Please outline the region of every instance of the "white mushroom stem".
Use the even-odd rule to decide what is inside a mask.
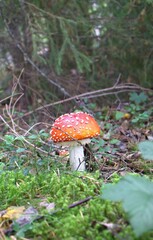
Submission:
[[[85,171],[85,163],[84,154],[84,150],[82,145],[78,144],[77,146],[70,147],[69,154],[70,158],[70,162],[71,170],[74,171]]]
[[[69,152],[70,162],[71,170],[74,171],[85,171],[86,169],[85,164],[86,166],[84,156],[84,150],[83,145],[87,144],[91,142],[91,140],[90,138],[86,138],[86,139],[76,141],[72,141],[62,142],[58,143],[58,145],[63,146],[68,146],[69,148]]]
[[[70,141],[69,144],[69,148],[70,162],[71,170],[74,171],[85,171],[86,169],[86,165],[84,157],[84,150],[83,145],[90,143],[90,138],[86,138],[88,139],[84,139],[77,142],[76,141],[72,141],[70,145]]]

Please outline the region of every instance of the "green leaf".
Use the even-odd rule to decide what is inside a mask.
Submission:
[[[116,144],[116,145],[120,143],[121,142],[117,139],[112,139],[111,141],[110,139],[110,144]]]
[[[114,201],[121,201],[123,206],[124,211],[128,214],[128,218],[133,228],[136,235],[139,236],[148,231],[153,230],[153,182],[152,182],[144,177],[128,175],[124,177],[116,184],[106,184],[102,189],[102,198]]]
[[[0,171],[2,171],[4,169],[5,165],[3,162],[0,162]]]
[[[27,149],[23,148],[19,148],[15,151],[18,153],[21,153],[25,151]]]
[[[14,142],[15,138],[13,135],[5,135],[4,137],[6,144],[10,145],[11,144]]]
[[[106,141],[102,139],[100,139],[97,145],[101,146],[99,147],[104,147],[104,146],[106,143]]]
[[[21,135],[17,137],[15,137],[15,140],[22,141],[24,141],[25,137]]]
[[[30,135],[27,137],[30,139],[37,139],[38,137],[38,135],[34,134]]]
[[[131,93],[130,96],[130,100],[136,104],[138,104],[146,102],[147,98],[148,99],[147,95],[143,92],[139,94],[138,94],[134,92],[135,93]]]
[[[115,114],[115,119],[118,120],[122,119],[124,115],[124,113],[120,111],[116,111]]]
[[[138,145],[139,150],[141,151],[142,157],[146,160],[152,160],[153,162],[153,141],[142,141],[144,142],[140,142]]]

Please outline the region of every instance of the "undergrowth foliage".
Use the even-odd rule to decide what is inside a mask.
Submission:
[[[153,184],[149,170],[153,154],[153,141],[143,141],[138,144],[140,137],[137,142],[129,144],[133,129],[135,130],[134,134],[140,135],[139,132],[146,128],[144,136],[142,133],[142,139],[145,139],[149,131],[147,128],[152,119],[153,107],[148,108],[146,117],[141,117],[144,113],[149,99],[148,95],[139,93],[130,93],[130,102],[120,109],[116,109],[105,108],[101,110],[95,105],[91,105],[91,111],[96,108],[95,115],[101,126],[101,135],[99,139],[93,139],[89,147],[91,152],[92,172],[87,171],[82,173],[71,172],[69,164],[69,156],[60,154],[60,147],[56,148],[53,143],[48,141],[51,124],[49,125],[49,129],[35,130],[36,125],[26,128],[18,126],[14,118],[15,111],[9,106],[6,111],[10,121],[7,122],[6,114],[1,118],[6,126],[6,134],[0,138],[0,196],[1,204],[0,221],[5,229],[5,235],[13,234],[15,237],[26,238],[49,236],[47,239],[70,239],[75,236],[80,239],[94,239],[99,240],[103,238],[107,240],[125,239],[126,237],[130,236],[132,240],[143,239],[149,240],[152,236],[153,196]],[[14,212],[22,210],[20,209],[24,209],[23,214],[18,218],[14,218]],[[150,161],[144,162],[140,157],[140,151],[143,158]],[[6,226],[7,220],[11,221],[11,225]],[[139,168],[134,169],[134,164]],[[28,215],[23,222],[23,218]],[[124,126],[125,123],[130,125]],[[90,109],[90,105],[86,106]],[[143,168],[143,175],[141,171]]]
[[[101,195],[103,199],[108,199],[116,202],[117,201],[121,201],[124,210],[127,214],[127,217],[131,224],[134,230],[136,235],[139,236],[146,232],[153,230],[153,224],[152,226],[153,220],[153,181],[152,181],[145,177],[134,175],[127,175],[121,179],[116,185],[112,184],[105,184],[107,185],[102,188],[102,195]],[[139,144],[139,148],[141,152],[144,159],[153,161],[153,142],[151,141],[144,141]]]

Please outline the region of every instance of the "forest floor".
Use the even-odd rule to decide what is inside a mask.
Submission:
[[[87,171],[83,172],[71,172],[69,164],[69,156],[61,154],[61,150],[48,142],[49,131],[45,129],[34,131],[33,127],[29,131],[17,128],[16,123],[14,122],[9,123],[6,115],[2,115],[3,128],[5,128],[5,134],[0,135],[0,200],[1,204],[0,209],[0,239],[52,239],[59,240],[63,239],[72,240],[99,240],[103,239],[110,240],[125,239],[129,240],[144,239],[148,240],[153,239],[153,232],[147,232],[138,237],[130,223],[129,219],[121,204],[103,199],[103,187],[109,183],[117,183],[128,174],[139,176],[145,176],[149,179],[152,179],[153,165],[153,161],[144,161],[138,147],[138,143],[148,140],[153,141],[153,114],[152,95],[149,96],[143,93],[131,93],[129,97],[129,101],[112,107],[106,106],[100,109],[93,104],[88,106],[94,115],[101,128],[101,132],[100,137],[93,139],[88,149],[86,159],[88,162]]]

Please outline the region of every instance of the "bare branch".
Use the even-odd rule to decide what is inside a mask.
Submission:
[[[10,96],[3,98],[5,99],[0,100],[0,103],[2,103],[9,99],[13,97],[21,94],[22,93],[16,93],[13,95],[11,94]]]
[[[119,84],[118,86],[114,85],[114,86],[109,88],[101,89],[94,91],[88,92],[68,98],[44,105],[39,107],[34,110],[30,111],[26,113],[20,117],[15,118],[14,121],[15,121],[24,117],[26,117],[34,113],[35,112],[39,111],[45,108],[47,109],[49,107],[61,104],[72,101],[73,100],[78,99],[82,99],[87,98],[87,99],[105,96],[110,95],[112,95],[123,92],[140,91],[153,91],[153,90],[146,88],[144,88],[136,84]],[[0,126],[3,125],[2,123]]]

